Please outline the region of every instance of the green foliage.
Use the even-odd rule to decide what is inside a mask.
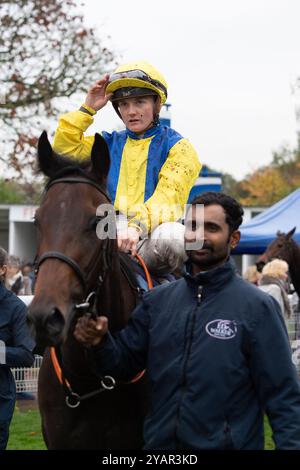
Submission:
[[[8,181],[0,178],[0,204],[38,204],[43,185],[42,183],[31,183],[20,184],[14,180]]]
[[[24,195],[22,192],[21,187],[17,184],[13,182],[3,181],[5,180],[0,180],[0,203],[3,204],[18,203],[22,203],[24,200]]]
[[[240,197],[239,184],[237,180],[231,175],[227,173],[223,173],[225,174],[222,174],[222,192],[229,195],[234,198],[239,199]]]
[[[268,206],[275,203],[289,194],[296,189],[300,187],[300,135],[299,133],[297,147],[293,150],[288,146],[283,146],[273,153],[273,158],[270,165],[260,167],[248,175],[241,181],[237,181],[231,174],[225,173],[222,174],[222,192],[223,192],[235,198],[243,205],[263,205]]]

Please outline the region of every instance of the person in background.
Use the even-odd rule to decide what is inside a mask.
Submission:
[[[238,244],[240,237],[239,227],[242,222],[243,210],[238,202],[225,194],[214,192],[207,192],[195,198],[186,218],[185,239],[188,259],[184,278],[158,287],[147,293],[133,313],[126,328],[113,336],[108,332],[108,319],[101,315],[96,319],[86,316],[78,320],[74,332],[75,338],[86,347],[92,369],[100,376],[111,374],[118,380],[127,381],[146,368],[150,377],[151,405],[144,427],[145,449],[170,450],[178,449],[216,450],[227,449],[260,450],[264,449],[264,414],[268,416],[277,449],[300,449],[300,386],[295,367],[291,359],[291,350],[285,326],[278,303],[271,297],[238,276],[229,252]],[[200,210],[200,216],[197,209],[199,204],[204,205],[204,221]],[[204,225],[204,242],[202,246],[198,243],[201,239]]]
[[[7,267],[7,252],[0,246],[0,450],[5,450],[8,440],[10,423],[13,415],[16,398],[16,387],[14,377],[10,368],[19,367],[30,367],[34,361],[34,356],[33,351],[35,344],[29,333],[26,323],[26,319],[27,309],[24,303],[12,292],[5,287],[5,279]]]
[[[249,282],[257,286],[261,277],[261,273],[258,270],[256,265],[252,265],[247,268],[243,275],[243,278]]]
[[[79,109],[61,116],[55,135],[53,145],[54,151],[62,155],[73,156],[80,160],[90,157],[94,136],[84,136],[84,133],[93,122],[93,117],[110,101],[126,128],[121,131],[101,132],[110,149],[111,163],[108,179],[108,191],[116,209],[129,218],[128,225],[117,231],[118,246],[122,252],[136,251],[138,242],[141,236],[145,237],[159,225],[166,222],[177,221],[182,215],[192,187],[199,174],[201,167],[197,154],[189,141],[171,128],[160,123],[159,116],[162,105],[167,101],[167,83],[162,74],[149,63],[142,61],[119,66],[110,76],[106,75],[92,86],[88,92],[85,101]]]
[[[24,262],[22,266],[22,274],[24,278],[28,278],[29,280],[29,284],[32,295],[34,291],[35,280],[34,265],[32,262]]]
[[[13,255],[9,255],[7,260],[6,277],[6,287],[10,290],[17,295],[31,295],[32,293],[31,284],[30,280],[27,276],[23,276],[21,269],[21,263],[18,257]]]
[[[281,310],[283,316],[286,321],[290,318],[291,314],[291,309],[286,287],[288,278],[288,265],[286,261],[279,259],[274,259],[266,264],[263,268],[261,278],[259,282],[259,288],[263,291],[272,296],[279,303]]]

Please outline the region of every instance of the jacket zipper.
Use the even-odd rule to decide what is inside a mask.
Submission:
[[[203,290],[203,286],[198,286],[197,299],[197,305],[199,306],[201,303]]]
[[[232,449],[234,448],[232,440],[230,425],[226,419],[224,422],[224,442],[223,449],[225,450]]]
[[[196,313],[200,305],[202,300],[203,286],[198,286],[197,293],[197,304],[193,311],[192,316],[191,323],[191,327],[189,339],[187,346],[187,351],[184,362],[181,380],[181,395],[178,401],[176,416],[175,429],[175,435],[176,441],[180,444],[177,438],[178,434],[178,426],[179,422],[180,408],[182,400],[186,386],[186,370],[189,357],[193,338],[194,333],[194,329],[196,318]]]

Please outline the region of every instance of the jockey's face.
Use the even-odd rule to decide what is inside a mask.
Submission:
[[[186,244],[191,243],[200,238],[197,233],[198,230],[202,230],[202,238],[204,233],[203,247],[199,249],[193,249],[186,252],[190,260],[191,260],[194,274],[211,269],[224,263],[230,254],[231,248],[237,245],[240,237],[240,232],[236,230],[230,234],[230,228],[226,220],[226,214],[222,206],[217,204],[212,204],[204,207],[204,219],[202,229],[200,229],[200,225],[201,221],[197,220],[197,206],[192,206],[187,215],[185,226],[185,240]]]
[[[153,126],[154,110],[155,105],[153,96],[142,96],[140,97],[130,98],[124,99],[119,101],[118,107],[123,121],[125,125],[130,131],[134,132],[138,135],[141,135],[148,129]]]

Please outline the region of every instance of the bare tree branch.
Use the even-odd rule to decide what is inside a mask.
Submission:
[[[85,27],[82,16],[77,11],[77,0],[0,0],[0,151],[0,161],[5,163],[8,168],[24,180],[30,180],[35,157],[36,140],[43,128],[48,128],[51,120],[56,119],[62,108],[60,103],[62,98],[70,97],[76,93],[86,91],[91,84],[115,66],[115,55],[94,34],[93,30]]]

